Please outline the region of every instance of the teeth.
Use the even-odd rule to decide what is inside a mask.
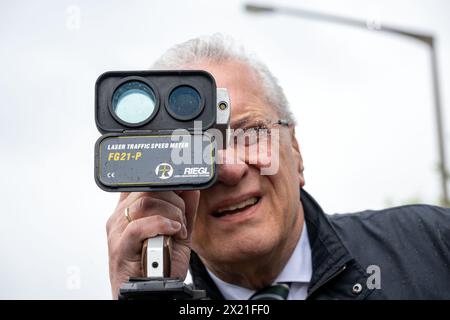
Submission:
[[[243,208],[247,206],[255,204],[258,200],[258,198],[257,197],[253,197],[234,205],[230,206],[219,209],[217,212],[220,213],[227,211],[231,211]]]

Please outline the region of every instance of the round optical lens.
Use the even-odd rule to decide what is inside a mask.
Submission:
[[[131,81],[123,84],[113,93],[112,106],[113,111],[118,118],[123,121],[130,124],[138,124],[144,122],[152,115],[155,110],[156,104],[156,100],[155,95],[150,87],[144,83],[139,81]]]
[[[202,110],[202,104],[201,97],[197,90],[189,86],[179,86],[173,90],[170,94],[168,101],[168,110],[171,115],[175,118],[181,120],[190,120],[194,118],[199,115]]]

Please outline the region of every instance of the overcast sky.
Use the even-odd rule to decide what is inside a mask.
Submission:
[[[2,215],[0,226],[0,298],[110,298],[105,223],[115,207],[117,196],[99,190],[93,179],[93,145],[99,136],[94,121],[94,81],[103,71],[144,69],[173,44],[201,35],[221,32],[232,36],[258,55],[276,75],[284,88],[298,122],[297,134],[305,163],[306,188],[329,214],[382,208],[414,201],[436,204],[440,194],[429,57],[427,47],[414,41],[367,30],[281,16],[255,16],[244,13],[242,1],[174,1],[168,0],[136,1],[1,1],[0,6],[0,128],[1,144],[0,163]],[[395,25],[432,32],[437,36],[442,94],[446,124],[445,137],[450,142],[450,59],[450,3],[445,0],[333,0],[272,1],[271,2],[365,19],[369,18]]]

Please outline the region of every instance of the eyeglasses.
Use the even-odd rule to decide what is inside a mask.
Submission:
[[[271,143],[272,138],[274,129],[281,126],[289,127],[291,125],[288,120],[284,119],[279,119],[274,122],[270,120],[266,119],[253,119],[241,122],[240,126],[234,129],[232,133],[232,142],[235,147],[244,146],[246,147],[254,145],[260,145],[267,144]]]

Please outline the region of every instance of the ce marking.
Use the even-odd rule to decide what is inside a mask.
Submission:
[[[115,178],[115,172],[108,172],[107,175],[108,178]]]

